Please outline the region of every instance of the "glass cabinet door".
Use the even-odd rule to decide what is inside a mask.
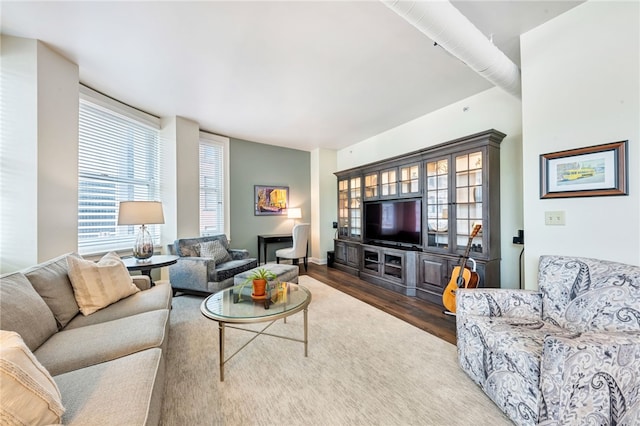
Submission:
[[[391,278],[403,281],[403,262],[404,256],[398,254],[384,253],[384,258],[382,274],[384,276],[387,278]]]
[[[363,268],[376,274],[379,274],[380,270],[380,250],[371,248],[363,248]]]
[[[463,253],[468,243],[471,232],[476,224],[483,225],[483,196],[482,192],[483,178],[483,156],[481,151],[462,154],[455,157],[455,174],[456,238],[456,250]],[[470,255],[472,258],[474,252],[483,253],[482,238],[482,228],[478,234],[474,239],[470,248]]]
[[[365,175],[365,179],[364,198],[367,199],[374,199],[378,198],[379,193],[378,180],[378,174],[379,173],[375,172],[370,174]]]
[[[400,191],[401,195],[414,195],[420,193],[419,180],[419,164],[412,164],[414,165],[404,166],[400,167]]]
[[[386,197],[392,197],[397,195],[397,168],[385,170],[380,172],[381,190],[381,196]]]
[[[338,234],[339,238],[344,238],[348,237],[349,233],[348,229],[349,221],[349,202],[348,198],[349,194],[348,187],[349,182],[348,179],[338,180]]]
[[[349,237],[357,239],[361,238],[362,223],[361,212],[362,190],[361,186],[362,178],[360,177],[355,177],[350,179],[349,196]]]
[[[449,162],[448,158],[444,158],[425,162],[426,174],[426,188],[427,228],[427,239],[426,246],[432,248],[437,248],[445,250],[449,249]]]
[[[362,177],[351,177],[338,180],[338,238],[351,239],[360,239],[362,227],[361,211],[362,195]]]

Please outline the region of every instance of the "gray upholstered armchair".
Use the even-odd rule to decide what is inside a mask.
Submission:
[[[180,257],[176,264],[169,266],[170,281],[174,292],[179,291],[197,294],[208,294],[216,292],[233,285],[235,275],[253,268],[257,266],[257,259],[249,257],[248,251],[243,249],[230,249],[225,233],[211,236],[176,240],[173,245],[168,245],[171,253]]]
[[[539,291],[496,289],[459,289],[456,298],[458,360],[462,368],[517,425],[640,425],[640,267],[593,259],[542,255],[539,265]]]

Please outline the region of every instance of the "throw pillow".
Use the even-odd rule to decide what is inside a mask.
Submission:
[[[58,329],[61,329],[67,325],[72,318],[78,314],[79,308],[75,298],[73,288],[68,275],[68,266],[66,257],[73,254],[65,254],[54,259],[44,262],[32,267],[24,273],[27,278],[35,289],[52,311],[58,323]]]
[[[63,406],[60,392],[55,382],[49,373],[40,363],[27,347],[18,333],[1,330],[0,335],[0,402],[0,418],[3,424],[48,425],[61,423],[61,418],[65,410]]]
[[[232,260],[230,255],[221,242],[217,240],[205,242],[199,244],[200,257],[213,258],[216,265],[225,262]]]
[[[174,241],[173,247],[177,255],[183,257],[200,257],[199,249],[198,238],[188,238],[186,239],[178,239]]]
[[[73,256],[67,256],[69,278],[73,287],[76,300],[82,314],[86,316],[115,302],[141,290],[133,282],[124,264],[116,252],[107,253],[98,263]]]
[[[19,333],[30,350],[35,350],[58,331],[54,315],[40,295],[36,291],[26,277],[20,272],[0,276],[0,329]]]

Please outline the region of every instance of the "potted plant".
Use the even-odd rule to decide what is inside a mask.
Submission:
[[[253,288],[252,297],[259,297],[261,298],[266,297],[266,291],[267,281],[272,280],[277,278],[277,275],[271,271],[265,268],[257,268],[251,272],[244,282],[238,286],[238,300],[241,300],[242,296],[242,291],[247,284],[253,283]]]

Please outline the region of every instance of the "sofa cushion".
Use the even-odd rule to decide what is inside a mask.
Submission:
[[[199,248],[200,257],[210,258],[214,259],[216,265],[232,260],[231,256],[219,240],[214,240],[200,243],[197,245]]]
[[[0,420],[2,424],[48,425],[60,423],[61,417],[64,412],[59,389],[49,373],[38,361],[25,344],[19,334],[9,331],[0,331],[0,402]]]
[[[0,276],[0,329],[17,332],[22,338],[29,349],[33,351],[43,343],[51,336],[57,332],[57,325],[53,314],[45,302],[36,291],[26,277],[20,272]]]
[[[138,287],[134,285],[126,267],[118,255],[114,252],[108,253],[97,263],[73,256],[68,256],[67,260],[69,267],[69,276],[73,287],[76,300],[83,315],[88,315],[117,301],[139,291]]]
[[[470,376],[504,412],[512,418],[517,418],[519,410],[537,414],[539,394],[540,362],[544,340],[549,336],[572,336],[576,334],[560,328],[550,323],[532,319],[508,317],[490,317],[469,315],[465,317],[464,327],[459,328],[458,350],[465,355],[460,361],[463,368]],[[518,395],[519,405],[513,405],[514,395]]]
[[[54,376],[62,395],[62,400],[66,410],[62,420],[66,426],[103,425],[148,425],[159,424],[164,386],[164,360],[160,349],[150,349],[122,358]]]
[[[69,330],[62,330],[52,337],[33,353],[53,376],[135,353],[150,348],[166,346],[166,337],[168,333],[168,326],[169,310],[157,310],[115,320]]]
[[[157,281],[155,286],[147,290],[141,291],[136,293],[87,316],[81,315],[76,316],[67,326],[64,330],[68,330],[122,318],[142,313],[156,310],[167,309],[171,308],[172,292],[172,288],[168,281]]]
[[[67,256],[70,254],[66,254],[35,266],[23,272],[35,289],[52,311],[58,323],[58,329],[62,328],[75,316],[79,313],[79,308],[75,298],[73,288],[68,273]]]

